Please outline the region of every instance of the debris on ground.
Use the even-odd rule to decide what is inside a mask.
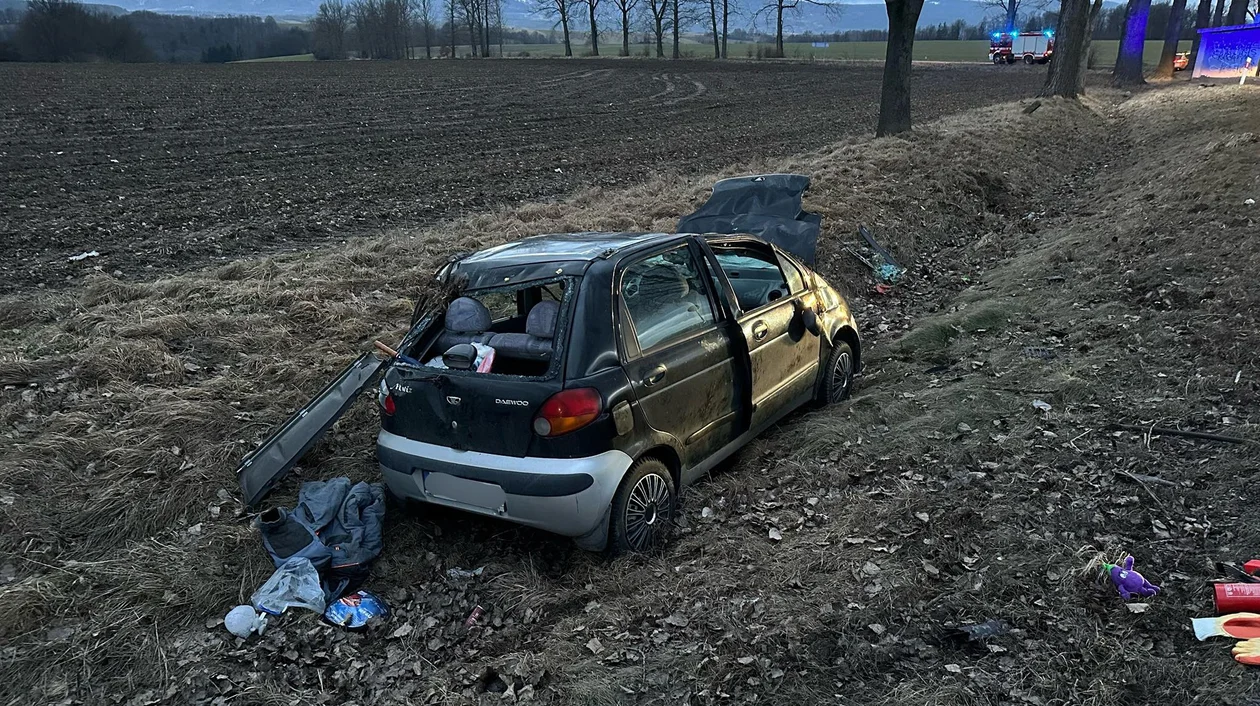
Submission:
[[[1150,597],[1155,595],[1160,591],[1159,587],[1152,584],[1138,572],[1133,569],[1135,559],[1131,556],[1126,556],[1121,566],[1104,562],[1104,568],[1108,573],[1108,577],[1116,588],[1123,600],[1127,601],[1136,596]]]
[[[982,623],[958,626],[949,630],[946,634],[947,639],[957,642],[976,642],[1008,633],[1011,628],[1007,622],[999,619],[989,619]]]
[[[359,630],[369,628],[373,623],[386,620],[389,616],[389,609],[381,598],[366,590],[359,590],[341,597],[329,603],[324,613],[324,620],[333,625],[351,630]]]
[[[295,557],[282,563],[271,576],[251,597],[250,602],[258,611],[272,615],[280,615],[290,608],[301,608],[322,614],[326,609],[327,598],[321,585],[319,573],[307,557]]]
[[[264,633],[267,623],[267,614],[257,612],[251,605],[238,605],[228,612],[224,619],[224,626],[230,633],[240,638],[247,638],[254,633],[261,635]]]
[[[1192,618],[1192,625],[1196,638],[1201,641],[1205,640],[1211,637],[1229,637],[1245,639],[1260,638],[1260,614],[1252,613],[1235,613],[1216,617],[1202,618]]]
[[[68,257],[68,260],[72,262],[76,262],[91,258],[97,257],[101,254],[95,250],[87,251]]]
[[[466,580],[481,576],[486,568],[483,566],[473,570],[469,570],[456,567],[447,570],[446,574],[448,578],[455,580]]]

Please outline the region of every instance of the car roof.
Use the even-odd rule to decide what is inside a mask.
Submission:
[[[677,238],[679,234],[616,232],[581,232],[537,235],[525,238],[477,252],[460,260],[461,269],[469,265],[476,266],[496,267],[530,263],[588,261],[603,257],[608,257],[622,250],[654,241]]]

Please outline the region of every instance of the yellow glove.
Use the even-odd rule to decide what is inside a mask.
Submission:
[[[1254,638],[1238,642],[1232,650],[1232,654],[1237,662],[1244,664],[1260,666],[1260,638]]]

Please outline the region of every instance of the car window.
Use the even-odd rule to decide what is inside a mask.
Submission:
[[[797,293],[805,290],[804,277],[801,271],[789,257],[779,254],[778,261],[786,277],[786,279],[792,293]]]
[[[711,302],[706,294],[701,274],[688,249],[684,247],[649,257],[626,268],[621,279],[621,298],[632,322],[639,349],[645,351],[712,325],[715,317]]]
[[[764,252],[748,246],[720,246],[713,249],[715,257],[730,283],[740,308],[744,312],[752,311],[780,298],[787,296],[790,292],[786,279],[777,259],[772,252]]]

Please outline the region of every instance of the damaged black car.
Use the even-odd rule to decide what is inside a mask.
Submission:
[[[242,461],[238,474],[246,503],[254,506],[367,387],[376,381],[381,420],[376,455],[387,487],[396,498],[447,506],[520,523],[574,538],[582,548],[643,551],[662,541],[673,521],[679,492],[790,412],[808,403],[834,403],[849,396],[862,359],[858,328],[844,298],[811,269],[821,219],[800,208],[808,177],[782,174],[732,178],[716,183],[711,200],[679,222],[679,233],[577,233],[533,236],[456,259],[437,273],[448,295],[435,310],[418,310],[397,350],[378,343],[387,360],[364,354]]]
[[[422,314],[382,377],[378,393],[382,424],[376,453],[387,485],[396,496],[494,516],[568,536],[587,549],[645,550],[658,542],[673,519],[678,492],[792,410],[811,401],[835,402],[849,395],[862,353],[857,328],[843,297],[797,259],[765,241],[750,236],[602,233],[533,236],[461,259],[442,273],[460,292],[443,310]]]

